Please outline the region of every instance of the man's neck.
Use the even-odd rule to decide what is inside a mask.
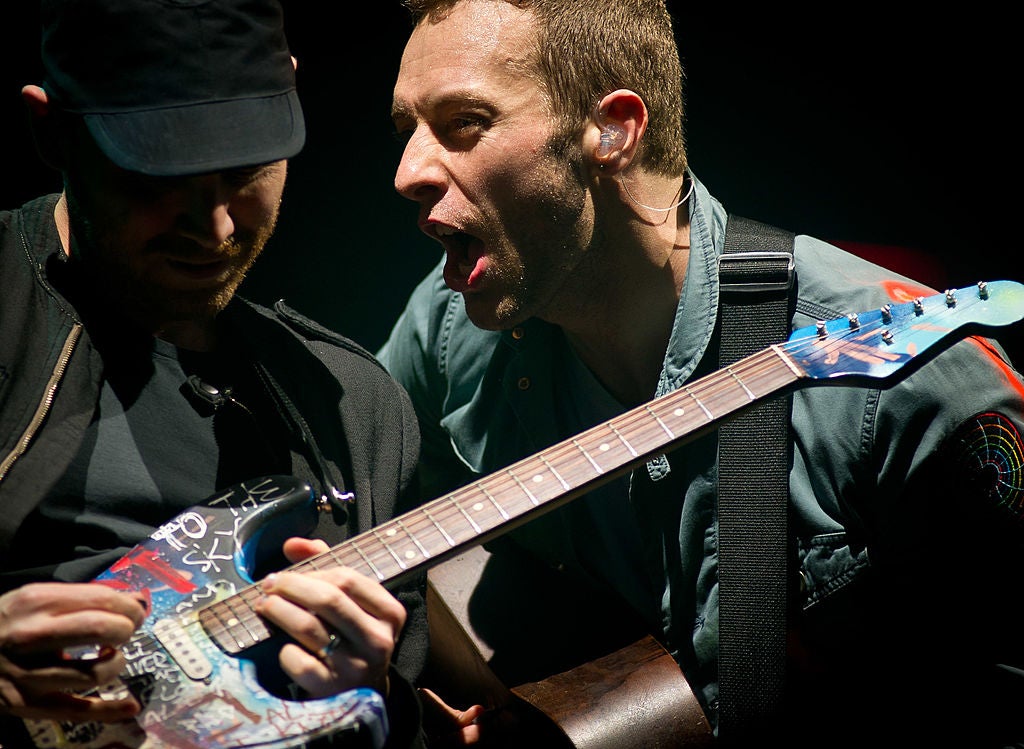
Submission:
[[[180,348],[201,352],[208,352],[217,349],[217,341],[216,326],[212,325],[206,326],[200,326],[192,322],[166,324],[155,336]]]
[[[645,226],[640,236],[616,245],[605,261],[613,257],[629,259],[614,266],[606,265],[603,280],[588,292],[589,303],[579,308],[579,314],[555,322],[562,327],[575,352],[593,373],[620,402],[631,407],[654,398],[685,277],[689,253],[689,229],[688,224],[671,233],[663,227]]]

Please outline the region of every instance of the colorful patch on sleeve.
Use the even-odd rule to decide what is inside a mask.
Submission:
[[[1024,442],[1019,431],[1011,420],[999,413],[985,412],[966,420],[954,433],[948,443],[952,457],[969,490],[974,494],[988,499],[993,507],[1019,520],[1024,520]]]

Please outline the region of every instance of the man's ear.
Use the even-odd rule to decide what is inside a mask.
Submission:
[[[648,115],[646,107],[639,95],[630,90],[620,89],[605,95],[595,108],[591,121],[585,129],[583,140],[584,154],[589,156],[602,175],[614,175],[625,169],[634,158],[647,125]]]
[[[31,129],[37,150],[44,163],[60,171],[65,163],[61,132],[57,123],[58,118],[45,90],[36,85],[26,85],[21,92],[30,117]]]

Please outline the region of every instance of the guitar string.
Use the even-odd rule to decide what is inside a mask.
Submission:
[[[403,516],[401,537],[419,533],[421,528],[434,531],[444,527],[444,521],[465,516],[459,505],[460,495],[467,494],[472,497],[480,497],[476,489],[482,489],[489,495],[498,496],[511,489],[515,497],[521,500],[526,495],[515,476],[519,473],[526,476],[528,472],[517,472],[514,466],[484,478],[422,507],[423,514],[415,510],[407,517]],[[827,343],[821,345],[818,335],[809,335],[805,338],[779,344],[780,348],[796,352],[809,344],[826,351],[847,345],[849,338],[859,335],[863,336],[885,327],[886,323],[880,319],[853,329],[847,329],[841,332],[832,331]],[[764,369],[762,351],[731,368],[731,372],[740,374],[749,379]],[[555,461],[567,454],[577,454],[579,442],[585,441],[586,432],[570,440],[572,444],[560,443],[551,451],[546,450],[541,453]],[[648,410],[642,406],[610,422],[627,431],[629,422],[634,422],[641,416],[645,423],[649,423]],[[705,393],[714,393],[720,377],[712,376],[712,380],[689,390],[696,396],[704,396],[704,400],[710,399]],[[524,463],[540,463],[538,456],[524,459]],[[650,406],[664,405],[661,399],[656,399]],[[393,550],[387,550],[383,556],[387,558],[387,553],[394,554]],[[528,512],[533,506],[532,502],[524,510]],[[492,488],[487,490],[483,483]],[[474,532],[473,537],[480,535]],[[512,475],[509,482],[508,474]],[[424,513],[429,517],[423,518]]]
[[[495,503],[498,508],[507,508],[517,517],[535,507],[520,484],[509,474],[533,475],[537,472],[515,469],[541,461],[534,455],[393,519],[326,552],[303,562],[298,566],[315,568],[325,556],[332,562],[355,568],[371,567],[370,575],[379,579],[376,569],[392,567],[388,560],[405,569],[395,550],[380,535],[394,533],[397,541],[416,543],[416,538],[428,533],[436,533],[449,537],[455,530],[440,532],[455,520],[468,525],[461,501],[479,501],[481,489],[490,497],[505,495],[511,490],[516,502]],[[730,367],[670,393],[646,405],[651,408],[671,407],[692,397],[699,404],[713,399],[720,392],[735,393],[737,386],[734,379],[749,380],[764,372],[777,369],[780,365],[779,357],[772,349],[765,349],[741,360]],[[581,445],[597,439],[599,444],[607,441],[609,423],[629,434],[638,421],[646,425],[651,421],[648,408],[640,406],[607,422],[595,426],[542,452],[553,463],[575,461],[581,450],[589,459],[591,451],[585,451]],[[795,350],[819,339],[810,336],[806,339],[781,343],[779,348]],[[360,548],[359,541],[371,538],[376,541],[369,549]],[[730,381],[729,389],[718,388],[718,380]],[[524,501],[529,504],[521,511],[512,505]],[[420,550],[421,562],[429,561],[428,556]],[[503,518],[495,525],[488,525],[487,531],[501,525]],[[375,563],[370,554],[379,554],[380,561]],[[582,482],[570,482],[574,491]],[[483,535],[474,531],[469,540]],[[825,348],[838,344],[830,339]],[[705,415],[698,426],[709,421]],[[848,330],[842,337],[847,338],[851,334]],[[788,374],[793,372],[782,364]]]
[[[464,507],[459,505],[460,499],[479,498],[479,488],[492,497],[511,492],[520,502],[526,496],[516,478],[509,478],[509,474],[528,476],[527,471],[515,471],[516,467],[539,462],[538,456],[530,456],[504,470],[494,473],[425,505],[402,516],[401,533],[395,530],[398,539],[428,531],[437,531],[437,525],[444,527],[444,521],[464,518]],[[830,332],[828,340],[824,345],[816,334],[810,334],[804,338],[780,343],[778,347],[787,351],[797,352],[810,346],[817,346],[820,352],[833,353],[848,345],[850,338],[865,336],[886,328],[895,329],[880,318],[856,328]],[[595,430],[603,432],[610,423],[625,431],[642,417],[643,423],[649,423],[649,415],[646,407],[642,406],[542,452],[554,461],[579,452],[579,446]],[[749,379],[764,371],[767,358],[777,363],[777,357],[770,356],[771,348],[753,355],[731,367],[728,371]],[[720,370],[707,381],[697,381],[687,393],[706,401],[713,398],[720,380],[732,378],[716,376],[724,372]],[[677,390],[646,405],[651,406],[664,405],[670,395],[678,395],[683,399],[684,391]],[[517,517],[533,508],[532,501],[523,511],[513,510]],[[934,317],[949,313],[951,308],[943,306]],[[424,509],[433,510],[426,519],[422,517]],[[901,325],[914,318],[900,318]],[[914,302],[908,302],[897,307],[910,307]],[[390,549],[381,554],[386,560]],[[510,502],[500,507],[513,508]],[[352,538],[353,543],[364,536]],[[361,555],[366,555],[366,550],[360,550]],[[481,534],[474,533],[469,540]],[[337,558],[337,549],[331,556]]]
[[[379,526],[374,533],[379,548],[367,550],[355,544],[370,537],[369,533],[361,534],[319,556],[354,567],[361,567],[364,557],[380,568],[391,567],[387,560],[395,556],[395,551],[380,536],[380,532],[395,535],[395,540],[415,543],[419,536],[431,532],[450,537],[454,530],[443,530],[456,521],[460,524],[467,523],[465,501],[479,501],[481,489],[492,498],[511,493],[517,500],[529,500],[521,485],[514,476],[530,476],[551,467],[538,465],[529,472],[515,469],[540,462],[539,455],[543,455],[555,464],[568,458],[578,465],[585,465],[574,459],[583,448],[583,444],[606,435],[609,425],[628,433],[639,422],[650,424],[651,409],[660,409],[693,398],[698,404],[707,402],[726,390],[719,387],[721,380],[730,380],[730,392],[735,390],[734,377],[748,380],[778,368],[778,357],[770,347],[741,360],[731,367],[719,371],[583,432],[552,447],[423,505]],[[784,352],[795,353],[817,346],[819,356],[841,352],[855,336],[865,336],[886,328],[897,329],[880,318],[854,328],[829,332],[825,344],[818,335],[810,333],[804,338],[782,342],[776,346]],[[513,509],[513,502],[498,505],[518,517],[534,507],[532,502],[523,510]],[[910,310],[914,301],[894,306],[894,313],[901,308]],[[900,315],[899,323],[904,326],[916,318]],[[943,306],[932,317],[950,313],[951,307]],[[429,560],[420,549],[421,562],[412,562],[413,568]],[[456,542],[461,545],[483,534],[474,531],[467,541]],[[961,309],[972,300],[957,300]],[[482,532],[501,526],[503,519]],[[370,557],[371,553],[381,556],[377,563]],[[569,491],[578,488],[582,482],[577,482]],[[348,555],[350,545],[357,551]],[[315,557],[302,564],[317,562]],[[453,549],[446,537],[445,546]],[[944,296],[936,293],[930,300]],[[592,480],[601,476],[590,474]]]
[[[535,507],[513,475],[533,475],[537,470],[523,471],[521,466],[540,463],[535,456],[519,464],[515,464],[502,471],[481,479],[420,508],[429,510],[429,517],[425,518],[415,509],[411,520],[402,523],[406,532],[397,537],[397,541],[406,541],[409,534],[418,535],[438,532],[436,528],[451,528],[455,520],[461,527],[469,525],[463,513],[467,502],[479,502],[481,490],[490,497],[501,497],[510,492],[514,501],[497,501],[496,505],[514,513],[515,518]],[[583,445],[590,441],[590,430],[577,436],[567,444],[560,444],[543,452],[553,464],[569,456],[578,460]],[[628,432],[627,422],[636,419],[636,414],[631,413],[623,420],[614,422]],[[502,520],[495,511],[494,516],[498,522],[494,524],[481,522],[487,526],[485,532],[501,525]],[[607,441],[607,425],[599,425],[600,441]],[[582,482],[571,481],[572,489],[577,489]],[[470,536],[470,540],[481,535],[475,531]],[[677,397],[683,397],[682,391],[674,391]],[[599,478],[600,474],[595,475],[591,471],[590,478]],[[454,534],[455,530],[448,530],[447,535]],[[386,551],[380,553],[382,557],[388,556]],[[519,504],[525,504],[521,512]],[[446,542],[448,549],[453,547]]]
[[[495,502],[498,509],[506,508],[514,512],[516,517],[535,507],[530,501],[521,512],[516,505],[525,503],[526,496],[512,476],[516,473],[516,466],[512,466],[506,471],[486,477],[462,491],[441,498],[425,507],[436,509],[431,518],[424,518],[420,512],[414,511],[403,525],[403,533],[394,540],[396,544],[415,542],[417,537],[426,533],[436,533],[439,527],[450,527],[455,518],[463,525],[461,501],[466,497],[479,502],[479,489],[489,496],[501,496],[511,490],[514,501]],[[359,555],[369,558],[376,553],[381,557],[379,568],[391,567],[387,561],[388,553],[394,554],[394,550],[386,546],[383,550],[379,548],[359,549]],[[559,451],[563,456],[568,449],[573,455],[578,454],[577,445],[587,442],[582,435],[572,447],[556,446],[555,454],[548,453],[557,462]],[[342,559],[342,564],[347,564],[345,558],[346,548],[330,552],[333,559]],[[437,553],[453,548],[451,543],[445,543]],[[486,524],[488,531],[501,526],[500,521],[495,525]],[[352,539],[352,546],[358,546],[360,537]],[[475,532],[470,535],[469,541],[481,534]],[[429,560],[426,556],[422,556],[422,564]],[[399,564],[400,569],[408,569],[407,565]],[[576,483],[572,488],[578,488],[582,484]],[[624,422],[616,422],[625,428]],[[411,560],[414,567],[419,563]]]

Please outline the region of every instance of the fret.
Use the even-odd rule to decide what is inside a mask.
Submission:
[[[703,389],[703,401],[709,412],[720,416],[724,416],[732,412],[736,407],[738,403],[746,404],[750,401],[743,392],[741,387],[737,385],[731,373],[727,372],[717,373],[714,386]]]
[[[373,535],[378,541],[391,555],[400,568],[406,569],[406,566],[404,562],[387,542],[381,538],[379,534],[375,528],[370,528]]]
[[[624,438],[612,422],[608,422],[609,429],[611,429],[634,458],[639,456],[638,454],[634,449],[630,443]]]
[[[614,457],[612,453],[613,447],[612,443],[604,440],[601,440],[597,447],[597,451],[595,452],[602,454],[597,457]],[[617,458],[612,461],[610,468],[614,469],[621,465],[622,460]],[[619,444],[621,448],[625,448],[625,444],[618,440],[617,444]],[[608,469],[602,468],[601,473],[606,473]]]
[[[431,555],[427,549],[420,543],[416,535],[409,530],[404,523],[401,517],[398,517],[395,522],[405,532],[408,537],[416,546],[424,557],[430,557]]]
[[[224,636],[226,633],[221,620],[216,610],[218,604],[214,604],[201,610],[198,615],[203,628],[214,641],[227,652],[231,653],[238,652],[235,648],[235,642],[233,637],[230,643],[226,642]]]
[[[418,564],[418,560],[427,560],[432,556],[432,552],[421,542],[416,532],[406,525],[402,518],[398,518],[396,522],[405,534],[405,539],[399,543],[399,545],[404,563],[400,565],[405,569],[407,563]]]
[[[335,566],[345,566],[354,568],[358,568],[358,564],[359,560],[350,557],[354,555],[346,554],[347,548],[340,546],[328,550],[327,555]],[[320,557],[305,561],[303,564],[313,564]]]
[[[587,459],[598,474],[603,474],[604,470],[596,463],[587,450],[582,447],[577,439],[573,437],[572,442]]]
[[[621,437],[626,434],[630,435],[627,446],[632,457],[639,458],[666,445],[665,435],[668,434],[670,438],[675,436],[665,423],[655,417],[652,423],[653,410],[644,407],[639,408],[616,420],[618,427],[615,431]],[[627,459],[619,462],[619,466],[633,462]]]
[[[235,613],[240,626],[251,639],[253,644],[259,643],[270,636],[270,633],[264,622],[243,599],[242,604],[236,608],[231,604],[235,603],[233,598],[224,599]]]
[[[675,405],[678,401],[677,393],[673,392],[662,397],[647,406],[652,417],[656,419],[668,436],[670,440],[674,440],[678,435],[685,433],[689,416],[682,407]],[[684,415],[687,419],[683,420]]]
[[[704,413],[708,421],[712,421],[714,417],[710,410],[705,407],[703,403],[693,392],[689,386],[684,386],[682,389],[689,395],[696,404]]]
[[[755,390],[755,398],[764,396],[777,391],[782,387],[794,380],[798,371],[790,359],[778,347],[774,347],[762,353],[762,359],[764,366],[759,367],[757,377],[752,379],[755,384],[751,384],[751,388]]]
[[[451,501],[471,525],[478,536],[483,533],[481,528],[472,517],[454,497]]]
[[[425,506],[421,508],[423,513],[431,523],[440,533],[446,542],[450,547],[455,547],[457,542],[449,535],[445,529],[434,517],[430,512],[429,506]]]
[[[398,530],[396,527],[397,523],[398,522],[394,520],[380,527],[384,528],[384,534],[387,538],[394,539],[398,534]]]
[[[258,586],[254,585],[242,590],[236,597],[240,599],[245,608],[247,618],[252,622],[252,626],[249,627],[250,631],[255,631],[259,632],[260,640],[270,636],[269,628],[267,629],[263,620],[258,616],[254,610],[254,604],[260,600],[263,596],[263,590]]]
[[[487,489],[483,482],[477,482],[475,485],[481,489],[481,490],[498,511],[504,520],[509,520],[510,518],[505,510]]]
[[[775,354],[790,371],[794,377],[798,378],[802,377],[804,373],[796,365],[784,352],[781,347],[777,345],[774,345],[770,347],[771,352]]]
[[[532,492],[518,477],[515,473],[508,469],[506,473],[513,478],[513,479],[534,506],[538,506],[539,503],[536,497]]]
[[[237,653],[267,638],[270,634],[262,620],[249,610],[250,616],[239,618],[231,608],[233,597],[229,597],[203,609],[199,614],[204,630],[228,653]],[[248,635],[247,639],[241,635]],[[251,629],[248,624],[254,625]]]
[[[740,377],[736,373],[730,366],[725,369],[732,378],[746,393],[748,400],[752,401],[755,400],[755,396]]]
[[[646,410],[657,422],[662,428],[670,439],[674,438],[675,436],[674,432],[664,423],[661,418],[657,416],[657,415],[649,405],[645,405]]]
[[[359,555],[377,579],[383,582],[386,578],[367,555],[363,551],[353,540],[351,546]]]
[[[537,457],[541,460],[556,479],[562,485],[563,489],[567,491],[573,487],[568,483],[565,480],[542,453]]]
[[[323,569],[316,563],[320,560],[316,556],[303,562],[302,565],[304,567],[311,567],[316,570]]]
[[[224,622],[226,633],[230,635],[235,641],[238,648],[242,649],[259,641],[257,638],[253,637],[246,627],[235,614],[232,608],[233,599],[229,598],[222,602],[222,608],[228,613],[228,617]]]

